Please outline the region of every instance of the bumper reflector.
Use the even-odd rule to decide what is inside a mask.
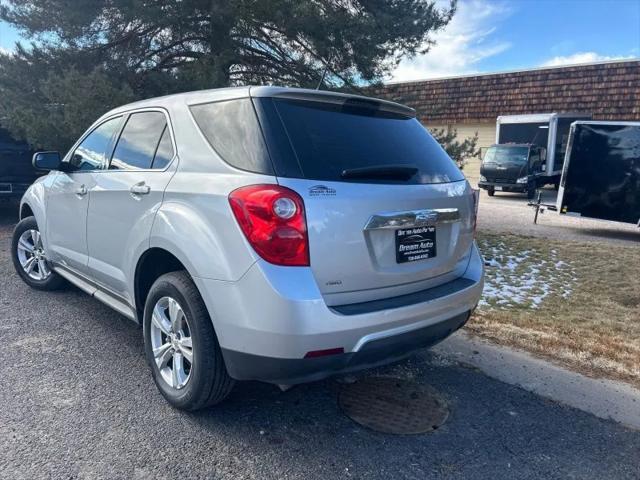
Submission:
[[[340,354],[344,354],[344,350],[343,346],[338,348],[334,348],[322,350],[311,351],[306,353],[304,358],[314,358],[333,355]]]

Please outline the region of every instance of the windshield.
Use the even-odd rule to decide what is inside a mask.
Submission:
[[[354,105],[283,99],[275,99],[273,103],[287,135],[299,169],[297,173],[280,175],[331,181],[348,181],[421,184],[461,181],[464,177],[453,161],[422,125],[414,118],[375,108],[364,108]]]
[[[529,147],[513,147],[505,146],[503,147],[492,147],[488,148],[483,161],[484,164],[492,163],[501,164],[505,164],[509,163],[522,165],[527,163],[529,152]]]

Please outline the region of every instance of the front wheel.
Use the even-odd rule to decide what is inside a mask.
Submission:
[[[39,228],[35,218],[32,216],[25,218],[18,223],[13,232],[12,245],[11,251],[13,263],[17,273],[26,284],[33,288],[47,291],[56,290],[62,287],[65,283],[64,279],[54,272],[49,265],[46,252],[44,248]]]
[[[535,198],[536,191],[535,187],[529,187],[527,190],[527,197],[530,201],[531,200]]]
[[[488,196],[493,197],[495,194],[495,190],[493,189],[488,189],[487,192]]]
[[[179,409],[193,411],[217,404],[226,398],[234,385],[234,381],[228,374],[209,314],[195,285],[187,273],[182,271],[165,274],[158,278],[151,288],[145,303],[143,326],[145,353],[152,370],[152,375],[159,390],[169,403]]]

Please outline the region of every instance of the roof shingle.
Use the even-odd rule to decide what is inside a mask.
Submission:
[[[640,120],[640,60],[635,60],[574,66],[547,68],[534,70],[390,84],[375,89],[375,96],[397,101],[415,108],[421,121],[429,123],[468,123],[494,121],[500,115],[558,112],[578,112],[591,113],[594,119],[609,120]]]

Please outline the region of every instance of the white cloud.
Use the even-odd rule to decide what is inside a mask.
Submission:
[[[631,56],[613,56],[601,55],[592,51],[590,52],[578,52],[570,55],[562,56],[556,56],[542,63],[541,66],[557,66],[588,63],[612,60],[620,60],[634,58]]]
[[[474,65],[487,58],[496,55],[510,48],[510,43],[505,41],[497,41],[493,39],[496,23],[510,15],[511,11],[506,3],[487,0],[468,0],[459,2],[458,9],[451,22],[441,31],[431,36],[436,43],[428,53],[409,58],[403,59],[388,80],[403,81],[450,76],[478,72]]]

